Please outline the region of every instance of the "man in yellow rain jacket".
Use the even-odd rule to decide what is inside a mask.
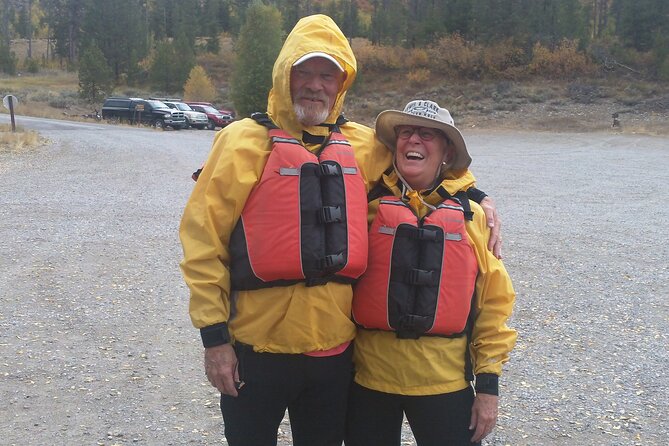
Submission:
[[[346,400],[352,372],[352,346],[356,328],[351,319],[352,283],[365,269],[367,248],[366,194],[391,164],[392,154],[375,137],[372,129],[346,120],[341,116],[345,95],[356,77],[356,60],[345,36],[328,16],[316,15],[301,19],[288,36],[275,63],[267,113],[234,122],[216,135],[213,147],[186,206],[179,231],[185,256],[180,266],[191,292],[190,315],[195,328],[199,328],[205,350],[205,372],[211,384],[221,391],[221,408],[229,445],[276,445],[279,424],[288,408],[294,445],[341,445],[344,433]]]

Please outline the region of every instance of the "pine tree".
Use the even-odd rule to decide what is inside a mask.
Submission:
[[[155,54],[152,61],[149,72],[149,79],[153,87],[161,90],[166,93],[173,91],[177,84],[175,78],[173,67],[178,62],[175,54],[173,45],[168,41],[158,42]],[[178,85],[182,85],[180,82]]]
[[[246,21],[242,27],[236,49],[237,57],[236,67],[231,80],[232,92],[232,99],[236,109],[241,116],[247,116],[254,112],[266,110],[269,91],[272,85],[272,70],[274,62],[280,50],[283,41],[281,28],[282,18],[280,12],[274,6],[266,6],[260,3],[255,3],[246,11]]]
[[[55,41],[55,53],[62,57],[66,58],[69,64],[74,64],[78,60],[80,45],[82,34],[81,26],[86,9],[91,6],[90,0],[42,0],[41,3],[44,9],[46,16],[46,20],[52,33],[52,37]]]
[[[666,0],[618,0],[612,5],[616,10],[618,17],[616,34],[621,38],[625,45],[640,51],[647,51],[654,48],[654,44],[657,40],[656,36],[666,35],[669,30],[669,7]]]
[[[190,42],[189,38],[185,34],[180,32],[173,43],[174,53],[177,59],[173,64],[175,82],[178,86],[182,86],[187,80],[192,68],[195,66],[195,56],[194,47]]]
[[[93,41],[83,52],[80,62],[79,73],[79,94],[81,98],[92,104],[100,102],[113,90],[113,74],[102,52]]]
[[[203,11],[202,14],[203,26],[206,31],[207,42],[206,40],[205,50],[213,54],[218,54],[220,47],[219,37],[220,29],[218,21],[218,10],[222,7],[219,3],[212,0],[207,0],[202,7]]]
[[[211,80],[202,66],[196,65],[190,72],[189,77],[184,86],[184,100],[197,101],[213,102],[217,95],[216,89]]]
[[[2,38],[0,38],[0,71],[4,72],[8,74],[12,75],[16,74],[17,59],[15,53],[11,51],[9,45],[4,42]]]
[[[138,0],[126,0],[122,2],[101,2],[86,9],[82,24],[83,40],[94,39],[113,71],[116,80],[133,69],[130,65],[132,55],[135,63],[144,57],[148,52],[145,30],[142,22],[144,15],[137,12],[142,10],[142,3]],[[108,26],[111,22],[115,26]]]
[[[407,22],[408,12],[405,3],[401,0],[375,0],[373,3],[373,10],[370,27],[371,29],[371,39],[374,44],[387,44],[396,45],[406,41]]]

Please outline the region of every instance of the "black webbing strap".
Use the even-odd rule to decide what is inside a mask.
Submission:
[[[392,193],[383,183],[381,178],[369,192],[367,196],[367,201],[369,203],[381,197]],[[394,169],[392,165],[383,173],[386,175],[390,175]]]
[[[476,203],[480,204],[487,195],[485,192],[474,187],[470,187],[467,191],[467,195],[471,200],[476,202]]]
[[[302,135],[302,140],[307,144],[321,144],[322,146],[319,151],[323,148],[329,138],[329,135],[328,137],[320,135],[313,135],[303,130]],[[334,124],[323,123],[316,126],[320,127],[327,127],[330,133],[335,132],[340,133],[339,125],[340,126],[348,122],[348,121],[343,115],[339,115],[337,119]]]
[[[449,194],[447,190],[441,184],[436,190],[437,192],[444,200],[449,199],[455,199],[463,207],[465,218],[470,221],[474,220],[473,219],[473,213],[470,206],[468,197],[466,191],[459,191],[454,195]]]
[[[471,301],[470,311],[469,313],[465,330],[467,339],[465,353],[465,367],[464,374],[466,382],[473,382],[474,380],[473,366],[470,349],[473,332],[473,329],[476,317],[475,307],[476,291],[474,291]]]
[[[267,128],[271,130],[272,129],[277,129],[279,128],[269,117],[267,113],[264,113],[256,112],[251,115],[251,118],[255,120],[258,124],[262,125]]]

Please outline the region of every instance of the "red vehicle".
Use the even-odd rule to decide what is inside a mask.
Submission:
[[[229,109],[225,109],[221,108],[222,109],[218,109],[219,112],[223,114],[232,116],[234,119],[236,116],[234,111]]]
[[[186,102],[193,110],[204,113],[206,114],[209,120],[207,127],[208,129],[213,130],[217,127],[222,128],[226,127],[231,122],[235,119],[231,114],[225,114],[216,109],[211,103],[205,102]]]

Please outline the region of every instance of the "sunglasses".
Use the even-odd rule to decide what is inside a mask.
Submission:
[[[445,136],[441,131],[436,129],[423,127],[405,126],[396,126],[395,129],[396,134],[399,139],[407,139],[411,137],[414,133],[418,133],[419,138],[424,141],[429,141],[433,140],[436,136]]]

